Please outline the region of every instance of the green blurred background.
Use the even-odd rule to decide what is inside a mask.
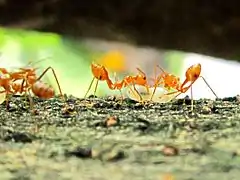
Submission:
[[[89,39],[70,39],[51,33],[42,33],[31,31],[27,31],[12,29],[6,29],[0,28],[0,45],[1,49],[0,66],[7,68],[15,68],[25,66],[30,61],[39,61],[40,59],[47,58],[47,59],[37,63],[33,66],[40,68],[38,73],[41,74],[42,71],[49,66],[51,66],[55,69],[63,91],[65,94],[72,95],[79,97],[83,97],[93,77],[91,73],[90,65],[93,60],[103,64],[108,68],[111,77],[114,81],[113,74],[115,71],[119,80],[128,74],[136,74],[136,67],[140,68],[150,77],[154,77],[154,65],[158,64],[162,66],[167,70],[177,75],[181,75],[181,68],[182,60],[185,56],[185,53],[173,51],[168,52],[155,50],[148,47],[137,47],[133,45]],[[101,82],[96,95],[101,96],[112,94],[119,94],[118,91],[109,90],[105,82]],[[122,54],[123,58],[115,57],[102,60],[102,57],[109,51],[117,51]],[[56,83],[50,71],[44,78],[45,82],[49,83],[56,88]],[[93,92],[93,87],[92,90],[89,95]]]

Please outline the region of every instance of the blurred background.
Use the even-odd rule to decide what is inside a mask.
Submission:
[[[0,47],[1,51],[0,62],[1,67],[12,69],[24,66],[30,61],[37,62],[33,67],[39,67],[38,73],[41,74],[42,71],[49,66],[52,66],[56,72],[62,88],[63,92],[69,95],[73,95],[82,98],[85,94],[93,77],[91,73],[90,65],[93,61],[104,65],[109,71],[110,76],[114,82],[114,72],[116,72],[118,79],[122,79],[123,76],[137,73],[136,69],[137,67],[143,70],[149,78],[154,77],[154,67],[157,63],[169,72],[178,76],[184,81],[186,69],[190,66],[197,63],[201,63],[202,67],[202,74],[214,90],[219,97],[234,96],[240,93],[240,86],[237,80],[240,75],[240,66],[238,62],[221,59],[203,55],[178,51],[165,51],[147,46],[137,46],[130,43],[126,43],[101,39],[85,38],[69,38],[53,33],[42,33],[35,31],[4,28],[0,28]],[[193,86],[194,99],[205,98],[214,98],[214,96],[205,84],[201,78]],[[119,95],[118,91],[109,90],[105,82],[100,82],[97,92],[98,97],[112,94]],[[50,71],[44,76],[44,81],[51,84],[56,88],[56,83],[54,78]],[[188,92],[182,96],[190,95],[190,92]],[[94,88],[92,88],[89,95],[92,93]],[[38,62],[40,60],[45,58],[45,60]],[[107,52],[109,56],[105,56]]]
[[[142,69],[150,80],[154,75],[154,68],[156,64],[162,66],[165,70],[178,76],[184,81],[185,72],[188,67],[196,63],[202,63],[202,74],[219,97],[234,96],[239,94],[240,88],[238,81],[240,70],[240,53],[239,49],[240,13],[237,1],[181,1],[181,5],[177,0],[155,0],[134,0],[130,1],[124,0],[118,1],[106,0],[102,1],[90,0],[86,1],[68,0],[46,0],[40,1],[30,0],[26,1],[6,0],[0,0],[0,66],[12,69],[25,65],[30,61],[37,62],[32,66],[39,67],[38,74],[51,65],[56,71],[64,93],[79,97],[83,97],[92,79],[90,64],[94,61],[103,65],[109,70],[110,77],[114,80],[113,74],[116,73],[119,81],[126,75],[133,75],[137,73],[136,68]],[[214,98],[211,92],[200,78],[193,86],[194,99],[205,98]],[[113,94],[119,95],[118,91],[110,91],[105,82],[100,82],[97,93],[98,97]],[[56,83],[50,71],[43,79],[56,88]],[[45,60],[38,62],[41,58]],[[182,96],[189,95],[188,92]]]

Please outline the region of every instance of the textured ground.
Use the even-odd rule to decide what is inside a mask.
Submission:
[[[101,99],[95,98],[82,100],[72,97],[68,97],[69,108],[65,109],[64,104],[60,99],[43,100],[35,99],[35,105],[36,111],[34,116],[29,112],[28,103],[19,97],[12,97],[9,111],[6,111],[5,104],[0,105],[0,121],[1,125],[0,132],[0,169],[1,179],[54,179],[65,180],[69,179],[100,180],[118,180],[123,179],[142,180],[174,180],[194,180],[213,179],[224,180],[237,179],[240,175],[240,109],[238,97],[220,99],[216,101],[204,100],[195,101],[194,112],[190,112],[189,100],[179,100],[166,104],[141,104],[128,100],[121,102],[112,97]]]

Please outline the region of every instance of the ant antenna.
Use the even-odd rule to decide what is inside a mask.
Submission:
[[[30,60],[27,64],[26,66],[28,66],[32,65],[36,63],[36,64],[40,62],[48,59],[52,57],[49,56],[48,57],[42,58],[36,61],[32,61]]]
[[[140,72],[142,75],[146,76],[146,75],[140,68],[136,68],[138,72]]]
[[[161,73],[165,73],[165,71],[161,66],[157,65],[156,66],[163,72]]]

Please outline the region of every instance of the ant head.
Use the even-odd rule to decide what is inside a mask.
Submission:
[[[96,79],[100,80],[102,81],[107,80],[109,79],[107,70],[106,69],[104,66],[98,64],[92,63],[91,65],[92,73]]]
[[[137,81],[136,79],[138,85],[146,85],[147,84],[147,80],[146,76],[140,75],[138,75],[137,77]]]
[[[185,75],[186,75],[186,77],[189,81],[193,81],[197,80],[200,75],[201,71],[201,64],[199,63],[194,65],[193,65],[188,68]]]
[[[146,75],[140,68],[137,68],[137,70],[139,73],[137,76],[137,80],[136,80],[138,85],[146,85],[147,84],[147,80]]]

